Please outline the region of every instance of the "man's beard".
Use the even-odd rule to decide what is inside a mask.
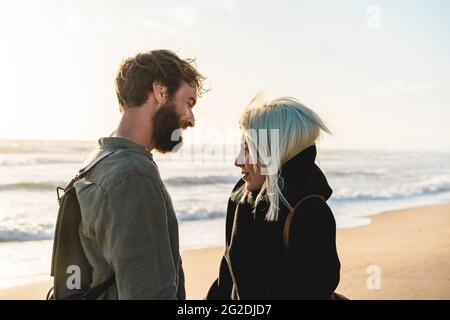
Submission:
[[[181,135],[181,129],[183,126],[180,117],[176,112],[176,106],[173,99],[167,101],[155,112],[153,120],[153,133],[154,145],[155,149],[160,152],[164,153],[172,151],[177,151],[173,149],[179,144],[180,148],[183,138]],[[178,128],[179,131],[175,132]]]

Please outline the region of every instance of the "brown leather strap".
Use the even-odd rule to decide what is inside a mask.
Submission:
[[[290,227],[293,217],[295,211],[299,206],[302,202],[310,198],[316,197],[321,199],[324,201],[326,201],[322,196],[318,195],[309,195],[298,202],[289,213],[286,219],[283,235],[283,242],[285,251],[287,251],[289,242],[289,239]]]
[[[240,297],[236,280],[235,278],[233,269],[231,264],[231,260],[229,254],[229,250],[235,234],[237,225],[237,218],[239,206],[239,203],[237,203],[235,209],[235,213],[233,219],[233,224],[231,233],[229,246],[227,246],[225,252],[224,257],[227,263],[231,279],[233,284],[232,291],[232,296],[236,296],[237,300],[241,300]]]

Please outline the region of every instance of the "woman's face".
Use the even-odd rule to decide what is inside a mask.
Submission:
[[[241,145],[240,151],[235,161],[235,165],[241,169],[242,178],[245,182],[245,188],[249,191],[255,191],[260,190],[265,181],[266,175],[261,174],[261,170],[260,166],[255,164],[256,162],[251,157],[248,147],[247,143],[244,141]]]

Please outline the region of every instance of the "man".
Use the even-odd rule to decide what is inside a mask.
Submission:
[[[138,54],[124,61],[116,76],[116,91],[122,116],[119,126],[113,136],[99,139],[96,154],[106,150],[118,150],[102,161],[82,180],[75,184],[82,217],[82,222],[79,230],[81,242],[89,262],[93,268],[92,288],[115,276],[115,282],[99,299],[185,299],[184,278],[179,250],[178,225],[171,199],[164,186],[150,151],[169,152],[182,141],[181,130],[194,126],[195,120],[192,110],[199,96],[204,92],[202,85],[204,78],[193,65],[193,60],[182,60],[173,52],[166,50],[157,50]]]

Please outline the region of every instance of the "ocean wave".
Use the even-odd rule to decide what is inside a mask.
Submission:
[[[211,176],[189,177],[183,177],[174,177],[163,180],[166,185],[176,187],[197,186],[219,184],[234,184],[240,179],[235,176]],[[35,191],[43,191],[54,190],[58,187],[63,187],[68,183],[64,181],[53,181],[33,182],[29,182],[25,181],[23,182],[10,183],[4,184],[0,184],[0,191],[22,190]]]
[[[53,228],[49,228],[48,226],[43,226],[36,228],[36,230],[21,230],[16,228],[0,230],[0,242],[26,241],[45,240],[49,240],[53,239]]]
[[[332,199],[340,201],[359,201],[382,200],[388,200],[401,199],[438,194],[446,192],[450,192],[450,180],[435,177],[427,180],[409,184],[402,185],[398,187],[388,187],[380,190],[362,191],[358,191],[355,189],[351,189],[347,188],[336,191],[332,198]]]
[[[72,157],[63,157],[65,158],[59,157],[27,157],[13,158],[0,160],[0,166],[21,166],[30,165],[53,164],[75,164],[77,163],[81,165],[84,158],[77,156]]]
[[[338,208],[343,205],[347,210],[362,204],[366,207],[375,206],[381,203],[390,203],[389,200],[400,200],[399,203],[408,204],[420,199],[431,200],[435,198],[425,196],[431,196],[450,193],[450,177],[448,176],[436,176],[409,184],[405,183],[397,186],[386,184],[386,187],[366,189],[359,188],[351,184],[347,184],[353,188],[335,188],[335,192],[331,199],[336,201],[334,205]],[[4,220],[0,225],[0,242],[15,241],[25,241],[51,239],[53,238],[54,224],[53,218],[48,218],[40,224],[36,223],[36,212],[30,208],[29,213],[22,217],[23,222],[15,219]],[[190,201],[185,201],[176,205],[176,207],[182,210],[177,210],[176,214],[180,222],[184,222],[215,219],[225,219],[225,203],[221,204],[216,201],[208,202],[203,202],[199,198],[197,202],[195,198]],[[54,191],[55,186],[64,184],[56,182],[30,183],[20,183],[5,185],[0,185],[0,190],[22,189],[33,190],[50,190]],[[210,183],[217,183],[217,181],[224,181],[228,183],[231,177],[235,183],[235,177],[228,176],[224,176],[218,179],[215,175],[206,177],[194,177],[194,179],[206,180]],[[177,183],[181,182],[177,180],[173,180]],[[173,179],[179,179],[175,176]],[[204,180],[201,184],[205,184]]]
[[[3,226],[0,230],[0,242],[26,241],[45,240],[49,240],[53,239],[55,225],[52,223],[43,223],[45,224],[31,225],[24,225],[23,228]],[[200,209],[193,211],[177,212],[177,217],[180,222],[185,221],[192,221],[205,220],[225,217],[225,211],[210,211],[206,209]]]
[[[353,177],[358,176],[373,177],[386,176],[392,173],[388,169],[384,169],[362,170],[352,170],[348,169],[350,170],[324,170],[324,172],[326,176],[335,177]]]
[[[175,187],[198,186],[220,184],[234,184],[240,179],[235,176],[205,176],[185,177],[179,176],[181,177],[174,177],[163,180],[166,185]],[[22,190],[35,191],[45,191],[54,190],[58,187],[62,187],[66,185],[68,181],[52,181],[34,182],[22,181],[13,183],[0,184],[0,191]]]
[[[66,182],[60,181],[55,181],[53,182],[22,182],[6,184],[0,184],[0,191],[25,190],[28,191],[55,191],[58,186],[61,187],[65,186]]]
[[[222,176],[211,175],[207,176],[180,176],[168,178],[163,180],[165,184],[176,187],[189,186],[195,185],[196,186],[202,185],[221,184],[231,184],[236,183],[239,179],[239,177],[230,175],[228,176]]]
[[[37,140],[33,141],[16,141],[0,140],[0,154],[21,154],[46,153],[54,153],[58,154],[72,152],[80,152],[87,153],[94,148],[96,144],[95,142],[77,141],[47,141],[43,140],[41,141]]]
[[[225,216],[225,211],[211,211],[204,209],[206,210],[197,210],[193,212],[179,212],[178,211],[177,216],[180,221],[190,221],[203,220],[219,218],[224,218]]]

